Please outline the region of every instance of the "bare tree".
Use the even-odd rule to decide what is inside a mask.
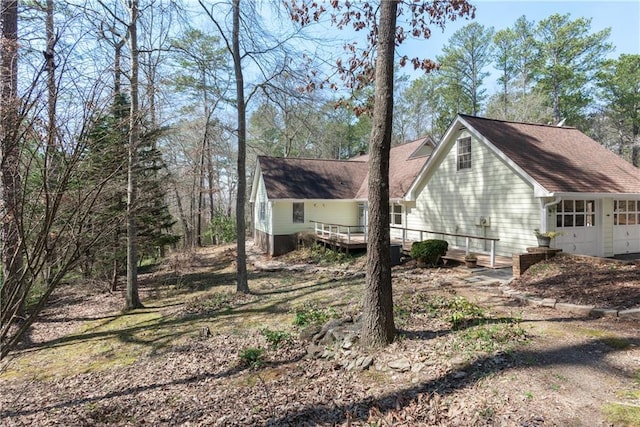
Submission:
[[[394,0],[381,2],[378,29],[378,46],[375,71],[375,96],[372,133],[370,138],[368,191],[369,209],[369,218],[365,292],[364,297],[362,334],[363,344],[370,346],[382,346],[392,342],[395,336],[390,260],[389,199],[389,159],[392,131],[395,36],[396,18],[398,2]]]
[[[23,310],[25,294],[20,278],[22,270],[23,257],[19,226],[21,191],[19,132],[21,119],[20,109],[21,105],[18,95],[18,0],[2,0],[0,4],[0,117],[0,217],[2,224],[0,241],[2,245],[2,266],[0,303],[4,312],[13,315],[25,315]],[[0,325],[4,326],[11,318],[3,316]]]
[[[332,2],[331,22],[339,28],[350,26],[358,30],[367,29],[367,43],[364,50],[358,50],[356,41],[345,46],[349,58],[344,62],[341,57],[336,64],[338,73],[348,87],[362,88],[375,80],[375,96],[364,104],[355,107],[356,111],[362,113],[374,106],[373,130],[370,138],[368,251],[362,339],[365,344],[372,346],[382,346],[391,342],[396,334],[393,320],[392,289],[390,269],[388,204],[389,184],[388,172],[393,106],[393,69],[395,46],[411,35],[428,38],[430,34],[429,25],[443,25],[447,20],[472,14],[474,10],[466,1],[424,2],[395,1],[381,1],[379,5]],[[319,20],[328,9],[322,3],[292,0],[289,5],[293,20],[303,25]],[[435,63],[431,60],[403,56],[399,59],[401,65],[411,62],[414,67],[429,71],[435,68]],[[409,16],[405,25],[397,25],[396,16]],[[375,66],[371,61],[374,56],[376,60]],[[399,5],[406,7],[401,12]],[[308,87],[315,86],[312,81]]]
[[[236,212],[237,254],[237,292],[249,293],[246,264],[246,217],[245,213],[247,186],[246,165],[246,149],[247,129],[246,116],[248,103],[258,89],[279,75],[289,70],[289,55],[287,51],[287,42],[293,38],[295,33],[287,35],[270,35],[265,31],[259,32],[262,26],[257,22],[258,16],[255,4],[247,1],[241,9],[241,0],[232,0],[230,7],[230,13],[232,21],[230,30],[226,30],[222,22],[218,19],[214,9],[222,4],[217,4],[208,8],[202,0],[198,1],[218,31],[232,59],[234,71],[236,90],[236,98],[234,102],[237,112],[237,175]],[[257,68],[262,81],[246,93],[245,88],[244,63],[250,59]]]
[[[125,309],[129,310],[143,307],[139,296],[137,278],[137,260],[138,254],[136,217],[137,199],[137,153],[140,135],[140,121],[138,92],[139,88],[139,59],[137,31],[138,19],[138,0],[130,0],[128,4],[129,12],[129,21],[128,25],[131,67],[130,84],[130,104],[129,139],[127,173],[128,182],[127,187],[127,278],[126,301]]]
[[[11,157],[7,157],[2,145],[2,166],[12,166],[8,170],[18,178],[11,180],[13,229],[18,245],[12,257],[19,262],[21,268],[15,269],[15,264],[9,266],[10,276],[3,276],[0,310],[0,358],[6,356],[23,338],[53,292],[88,249],[113,227],[113,222],[107,221],[92,231],[89,218],[104,187],[112,176],[106,176],[92,184],[78,185],[89,182],[90,171],[82,166],[90,127],[104,102],[100,100],[104,81],[88,79],[67,63],[72,51],[58,52],[57,43],[60,29],[54,26],[54,2],[50,0],[43,5],[35,5],[30,11],[33,15],[33,22],[39,23],[44,12],[44,25],[35,25],[30,37],[45,46],[44,57],[39,49],[36,55],[26,50],[22,52],[28,60],[33,74],[20,70],[20,88],[15,85],[7,94],[12,96],[13,102],[2,102],[2,114],[14,121],[9,129],[3,126],[9,122],[2,119],[2,143],[11,140]],[[12,43],[2,43],[2,62],[17,53],[18,39],[14,38]],[[67,79],[74,80],[73,94],[61,95],[60,85]],[[17,80],[17,71],[15,58],[10,68],[2,67],[2,72],[10,71]],[[17,13],[15,8],[4,2],[2,12]],[[60,109],[66,112],[64,120],[58,117]],[[67,102],[64,110],[58,107],[61,100]],[[2,187],[4,196],[8,187],[3,180]],[[3,22],[3,30],[13,28]],[[4,73],[2,83],[10,81]],[[5,210],[2,219],[8,218]],[[29,295],[29,305],[24,304]],[[13,110],[4,109],[11,105]]]

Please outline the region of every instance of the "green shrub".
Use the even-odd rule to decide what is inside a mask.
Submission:
[[[268,344],[270,345],[271,349],[275,349],[282,343],[291,341],[291,335],[289,332],[278,330],[271,330],[268,328],[264,328],[260,331],[265,338]]]
[[[437,265],[441,257],[446,254],[448,248],[448,244],[445,240],[432,239],[421,241],[422,242],[414,242],[412,245],[410,254],[413,259],[424,261],[429,266],[433,267]]]
[[[331,307],[323,309],[318,308],[316,304],[307,302],[295,310],[295,318],[293,322],[295,326],[303,327],[314,324],[315,325],[321,325],[328,321],[331,318],[337,318],[336,310]]]
[[[242,363],[246,366],[253,368],[257,368],[261,366],[264,362],[263,357],[265,349],[261,348],[247,348],[239,351],[239,357]]]
[[[353,258],[340,250],[334,250],[327,248],[320,244],[316,242],[311,249],[312,258],[315,263],[323,265],[332,264],[339,264],[347,262]]]

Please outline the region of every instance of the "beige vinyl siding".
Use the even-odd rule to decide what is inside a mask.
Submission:
[[[253,215],[254,217],[254,228],[268,234],[272,234],[271,220],[272,216],[271,206],[269,202],[262,174],[260,174],[258,181]],[[260,221],[260,204],[265,202],[265,217]]]
[[[277,200],[273,202],[273,234],[277,235],[290,234],[301,231],[314,229],[314,224],[312,221],[344,225],[357,225],[358,221],[357,214],[358,216],[357,202],[353,201],[309,200],[300,200],[295,202],[304,202],[304,223],[293,223],[293,201],[285,200]]]
[[[532,229],[540,227],[540,204],[533,194],[533,187],[519,176],[485,145],[472,137],[472,164],[470,169],[457,171],[455,140],[470,136],[468,132],[460,132],[430,177],[424,181],[423,186],[419,190],[415,206],[407,214],[407,227],[459,234],[483,236],[483,228],[475,224],[483,217],[489,218],[490,226],[486,228],[486,237],[493,237],[501,239],[496,245],[496,250],[499,255],[509,256],[513,253],[524,251],[527,246],[534,246],[536,242]],[[485,248],[482,241],[474,240],[471,248],[480,251],[491,249],[488,242]],[[465,246],[465,238],[447,238],[450,244],[456,246]]]

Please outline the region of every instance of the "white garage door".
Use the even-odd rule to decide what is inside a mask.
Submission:
[[[555,247],[562,249],[563,252],[599,256],[598,233],[599,224],[596,223],[596,204],[594,200],[564,200],[557,206],[556,219],[556,230],[562,232],[561,236],[556,237]]]
[[[620,254],[640,252],[640,201],[628,200],[616,200],[614,203],[614,237],[613,246],[614,254]]]

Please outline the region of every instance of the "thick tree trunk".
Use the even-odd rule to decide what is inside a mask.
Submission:
[[[244,83],[240,51],[240,0],[233,0],[233,23],[232,52],[236,82],[237,104],[238,138],[238,156],[237,163],[238,183],[236,203],[237,247],[237,292],[245,293],[249,292],[246,263],[245,209],[246,187],[246,108],[244,90]]]
[[[130,91],[131,100],[130,115],[128,166],[127,207],[127,278],[126,301],[125,309],[130,310],[144,307],[139,298],[137,278],[137,258],[138,254],[136,214],[137,200],[137,152],[140,130],[138,88],[138,75],[139,71],[137,37],[138,0],[131,0],[130,8],[129,40],[131,52],[131,68]]]
[[[392,129],[395,32],[396,22],[397,1],[381,1],[375,80],[375,100],[373,116],[373,127],[370,140],[368,193],[369,219],[365,290],[363,310],[362,341],[364,345],[374,347],[384,346],[392,342],[395,335],[390,260],[389,197],[389,158]]]

